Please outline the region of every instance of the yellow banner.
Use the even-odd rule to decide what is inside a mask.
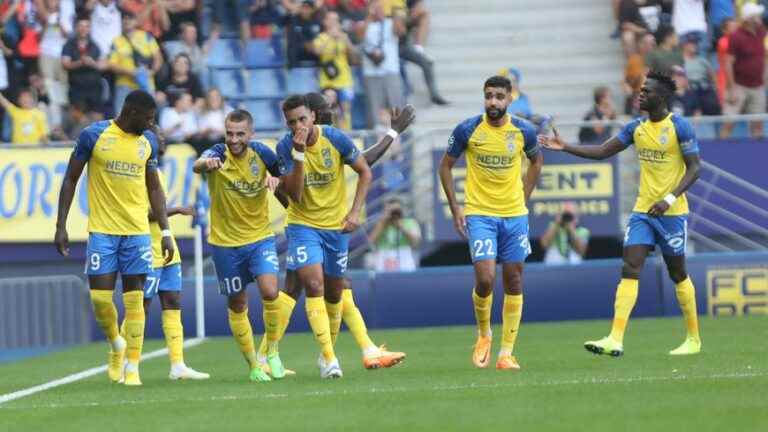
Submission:
[[[68,148],[19,148],[15,149],[0,149],[0,242],[52,242],[55,231],[59,192],[71,152]],[[193,173],[192,168],[196,155],[192,147],[185,145],[172,145],[167,148],[162,169],[168,182],[167,189],[167,206],[172,207],[194,205],[201,177]],[[88,209],[86,184],[87,166],[80,181],[70,210],[67,227],[70,241],[87,241],[87,219]],[[178,215],[170,218],[170,226],[176,238],[192,238],[191,217]],[[270,215],[275,233],[283,233],[286,211],[273,196],[270,200]],[[348,199],[350,206],[354,196],[357,175],[347,166],[346,170]],[[274,148],[275,140],[265,140],[266,144]],[[356,145],[360,148],[363,142],[356,140]]]
[[[754,315],[768,315],[768,268],[758,266],[756,267],[730,268],[720,268],[707,271],[708,312],[710,316],[731,316]]]
[[[535,200],[539,199],[559,199],[566,200],[590,198],[607,198],[613,196],[613,165],[606,163],[588,163],[584,164],[572,164],[544,165],[539,180],[531,198]]]

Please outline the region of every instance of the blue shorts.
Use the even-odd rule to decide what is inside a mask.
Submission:
[[[90,233],[87,244],[85,274],[90,275],[100,275],[118,272],[124,275],[134,275],[147,274],[152,271],[152,258],[151,239],[150,235],[114,235],[99,233]]]
[[[182,273],[181,264],[179,263],[163,267],[155,268],[147,276],[144,287],[144,298],[153,298],[160,291],[167,291],[180,292],[182,288],[181,273]]]
[[[493,259],[500,263],[519,263],[524,262],[526,258],[531,252],[529,237],[528,215],[513,217],[499,217],[472,215],[466,217],[466,224],[469,241],[470,252],[473,264],[478,261]]]
[[[349,236],[338,230],[325,230],[301,225],[289,224],[286,230],[288,241],[287,270],[296,270],[312,264],[322,263],[323,271],[325,275],[333,277],[342,277],[346,271],[348,256],[348,248]]]
[[[687,242],[687,215],[652,217],[644,213],[632,213],[629,220],[625,234],[624,241],[624,247],[636,245],[646,245],[651,247],[658,245],[664,255],[671,256],[679,256],[685,254]]]
[[[257,242],[238,247],[225,247],[212,245],[214,264],[219,284],[219,290],[220,294],[229,296],[241,292],[246,285],[262,274],[277,274],[279,270],[279,264],[274,237],[269,237]]]

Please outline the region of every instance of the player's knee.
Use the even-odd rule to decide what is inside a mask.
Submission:
[[[180,309],[181,305],[180,299],[178,295],[168,295],[166,296],[161,296],[161,304],[163,310],[176,310]]]
[[[476,292],[479,294],[477,295],[486,296],[491,293],[493,289],[494,275],[490,273],[484,273],[476,275]]]
[[[522,294],[522,274],[519,272],[515,272],[505,277],[505,293],[512,295],[518,295]]]
[[[240,313],[244,312],[247,308],[247,299],[242,297],[236,296],[230,296],[228,299],[228,308],[236,313]]]
[[[311,279],[305,283],[305,287],[308,297],[320,297],[324,295],[324,285],[322,279]]]

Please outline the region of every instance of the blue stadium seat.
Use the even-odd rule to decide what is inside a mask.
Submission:
[[[318,75],[317,68],[293,68],[288,70],[288,75],[287,88],[289,93],[305,93],[318,91],[319,87],[317,75]]]
[[[282,54],[282,47],[276,48],[270,39],[252,39],[246,44],[244,60],[245,66],[249,68],[268,67],[282,66],[284,63],[284,58]]]
[[[282,115],[280,112],[278,100],[255,100],[251,99],[244,102],[244,108],[250,112],[254,119],[254,129],[258,131],[269,131],[280,130],[284,128]]]
[[[249,96],[262,97],[267,96],[282,97],[285,93],[285,80],[281,69],[252,69],[246,71],[247,76],[246,85],[246,94]]]
[[[244,92],[244,86],[241,71],[237,69],[212,69],[211,76],[212,86],[219,89],[219,90],[225,98],[230,97],[241,97]]]
[[[207,60],[207,65],[215,67],[242,67],[242,54],[239,39],[218,39],[212,43]]]

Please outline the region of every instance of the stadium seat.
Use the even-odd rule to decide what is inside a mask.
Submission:
[[[283,122],[282,115],[279,110],[279,101],[275,100],[256,100],[253,99],[244,101],[244,108],[250,112],[254,119],[254,129],[258,131],[271,131],[283,129]]]
[[[277,49],[274,46],[271,40],[259,39],[253,39],[248,41],[245,50],[244,62],[245,66],[249,68],[270,67],[281,66],[284,64],[284,60],[281,48]]]
[[[289,93],[306,93],[316,91],[318,91],[319,87],[317,76],[317,69],[313,68],[293,68],[288,70],[288,77],[287,88]]]
[[[244,88],[241,71],[236,69],[213,69],[211,75],[212,86],[219,89],[219,90],[225,98],[230,97],[241,97],[244,92]]]
[[[242,66],[242,54],[239,39],[218,39],[212,43],[207,60],[207,65],[215,67],[231,67],[233,68]]]
[[[285,93],[285,80],[281,69],[252,69],[246,71],[246,92],[247,96],[263,97],[267,96],[282,97]]]

